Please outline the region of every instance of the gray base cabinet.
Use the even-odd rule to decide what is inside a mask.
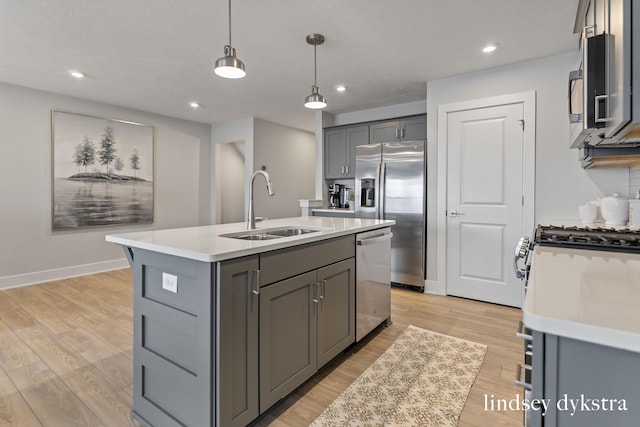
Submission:
[[[215,263],[209,263],[138,249],[130,259],[134,276],[134,401],[132,414],[146,426],[245,426],[253,421],[355,341],[355,236],[349,235]]]
[[[218,363],[217,406],[218,426],[245,426],[259,415],[259,376],[258,371],[259,307],[258,282],[259,256],[255,255],[218,263],[217,283],[225,285],[217,287],[218,300],[218,340],[215,352]]]
[[[213,326],[216,313],[212,288],[215,267],[211,264],[143,250],[136,250],[133,268],[134,278],[134,308],[133,415],[148,425],[157,426],[211,426],[215,415],[211,403],[214,399],[213,388],[215,377],[211,359],[211,350],[216,335]],[[163,272],[177,277],[177,293],[163,288]]]
[[[596,427],[607,426],[626,427],[637,426],[640,419],[640,354],[633,352],[559,336],[533,331],[532,397],[536,399],[547,399],[549,403],[547,412],[543,416],[541,411],[530,411],[529,426],[565,426]]]
[[[260,291],[260,400],[261,413],[294,390],[323,366],[355,341],[355,260],[351,258],[332,265],[263,287]]]
[[[260,300],[261,307],[260,318],[261,327],[260,336],[260,400],[261,412],[265,411],[296,388],[317,371],[317,316],[314,302],[316,291],[316,278],[317,274],[314,272],[305,274],[270,285],[261,289]]]

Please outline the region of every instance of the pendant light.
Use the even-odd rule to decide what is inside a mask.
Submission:
[[[319,34],[308,34],[306,38],[307,43],[314,46],[314,84],[312,87],[312,93],[305,98],[305,107],[312,109],[321,109],[327,106],[326,98],[320,94],[317,84],[317,80],[316,47],[324,42],[325,39],[323,35]]]
[[[246,73],[244,63],[236,57],[236,50],[231,45],[231,0],[229,0],[229,44],[224,46],[224,56],[218,59],[215,64],[215,73],[220,76],[225,78],[236,79],[245,77]]]

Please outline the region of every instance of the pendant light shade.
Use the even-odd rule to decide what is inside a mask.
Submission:
[[[231,44],[231,0],[229,0],[229,6],[228,10],[229,14],[229,44],[224,46],[224,56],[218,59],[215,64],[215,73],[220,76],[225,78],[236,79],[245,77],[246,73],[244,63],[236,57],[236,51]]]
[[[234,48],[229,45],[225,45],[224,51],[225,56],[218,59],[215,64],[215,73],[221,77],[233,79],[242,78],[246,75],[244,63],[236,57],[236,52]]]
[[[312,88],[312,93],[305,98],[305,102],[304,107],[311,109],[321,109],[327,107],[326,98],[322,95],[318,93],[318,87],[314,85]]]
[[[317,78],[316,47],[324,42],[325,39],[323,35],[319,34],[308,34],[306,38],[307,43],[314,46],[314,83],[312,87],[312,93],[305,98],[305,102],[304,107],[311,109],[321,109],[327,106],[326,98],[319,93],[319,89],[317,85]]]

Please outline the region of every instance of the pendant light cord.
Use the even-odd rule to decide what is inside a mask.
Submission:
[[[314,87],[317,87],[317,48],[317,44],[314,44]]]
[[[229,46],[233,45],[231,43],[231,0],[229,0],[228,4],[229,4],[228,10],[229,26]]]

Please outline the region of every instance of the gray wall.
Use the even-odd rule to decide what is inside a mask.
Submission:
[[[254,190],[255,212],[256,216],[275,218],[293,217],[300,216],[300,210],[299,199],[313,199],[315,192],[315,177],[316,157],[315,136],[311,133],[255,118],[254,126],[253,171],[265,166],[273,184],[275,196],[268,196],[264,182],[261,177],[257,177]]]
[[[208,223],[209,218],[210,174],[210,126],[83,100],[6,84],[0,82],[0,126],[1,132],[0,155],[2,162],[0,169],[0,289],[19,285],[56,279],[126,266],[121,248],[104,240],[106,234],[144,230],[190,226]],[[155,139],[155,223],[148,226],[105,227],[73,231],[53,232],[51,225],[51,109],[102,117],[132,121],[154,126]]]
[[[566,94],[568,73],[577,66],[577,52],[549,57],[471,74],[427,82],[427,108],[429,152],[428,177],[429,206],[428,225],[428,282],[437,280],[437,230],[436,213],[437,175],[438,105],[535,90],[537,96],[536,123],[535,220],[539,222],[549,219],[577,219],[577,206],[586,202],[616,191],[626,195],[629,190],[629,168],[611,169],[583,170],[577,159],[577,151],[569,149],[570,144]]]
[[[313,198],[315,189],[316,148],[314,134],[305,131],[252,117],[212,124],[211,134],[213,144],[217,145],[232,142],[244,143],[244,189],[242,196],[246,202],[245,194],[248,194],[248,181],[254,171],[266,166],[274,186],[275,196],[271,197],[267,195],[263,178],[256,178],[254,196],[256,217],[279,218],[300,216],[299,199]],[[220,223],[222,216],[222,204],[226,202],[221,197],[222,193],[219,189],[225,184],[225,177],[220,174],[220,168],[216,168],[212,189],[211,223]],[[218,165],[220,160],[214,157],[211,164]],[[219,157],[219,149],[213,152]],[[245,202],[245,218],[248,207]]]

